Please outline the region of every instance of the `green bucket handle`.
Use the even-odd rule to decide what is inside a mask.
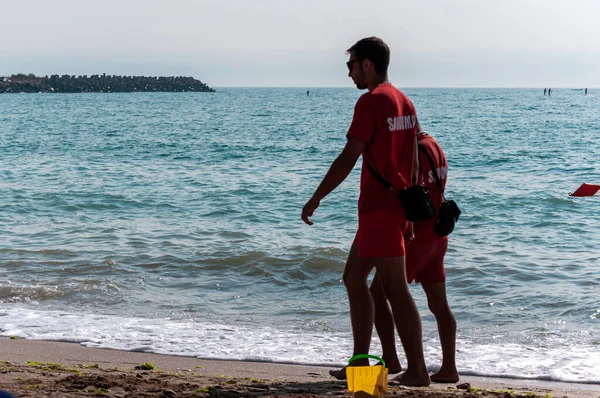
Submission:
[[[385,369],[385,361],[381,358],[374,355],[366,354],[358,354],[354,356],[349,360],[348,365],[352,364],[350,363],[357,359],[361,359],[368,358],[378,360],[383,366]]]

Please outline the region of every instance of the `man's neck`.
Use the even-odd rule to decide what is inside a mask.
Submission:
[[[389,83],[387,75],[386,76],[380,77],[379,76],[371,82],[368,83],[367,87],[369,92],[373,91],[376,88],[381,84],[384,84]]]

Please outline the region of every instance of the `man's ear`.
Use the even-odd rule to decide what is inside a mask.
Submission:
[[[363,60],[363,70],[366,71],[370,70],[373,66],[373,62],[368,59],[364,59],[366,60]]]

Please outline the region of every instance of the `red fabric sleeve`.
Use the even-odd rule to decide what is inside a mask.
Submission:
[[[369,143],[376,129],[376,112],[370,97],[368,93],[361,96],[355,105],[353,118],[350,127],[346,136],[347,138],[352,137]]]

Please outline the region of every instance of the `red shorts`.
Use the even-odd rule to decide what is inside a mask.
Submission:
[[[405,220],[401,220],[387,212],[376,212],[365,215],[359,213],[358,229],[353,243],[357,245],[359,257],[400,257],[406,255],[404,236],[407,224]]]
[[[445,282],[446,276],[444,266],[444,259],[448,245],[448,238],[433,237],[424,235],[421,235],[416,237],[407,244],[406,251],[406,270],[407,280],[410,284],[414,281],[418,283],[440,283]]]

